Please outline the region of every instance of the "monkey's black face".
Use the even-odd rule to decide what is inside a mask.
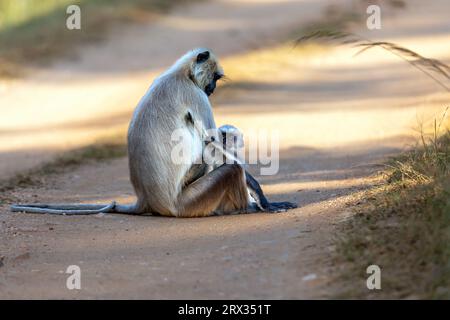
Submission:
[[[213,81],[207,85],[204,90],[204,92],[208,95],[206,96],[210,96],[214,91],[216,87],[216,81]]]
[[[205,87],[204,92],[209,96],[213,93],[216,87],[216,85],[217,81],[221,79],[223,76],[223,75],[216,73],[214,73],[214,76],[211,82]]]

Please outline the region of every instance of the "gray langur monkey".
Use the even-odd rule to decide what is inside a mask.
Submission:
[[[245,172],[244,167],[237,162],[230,164],[226,163],[209,170],[207,165],[201,161],[206,144],[201,133],[192,125],[198,123],[202,130],[216,129],[211,105],[208,98],[215,90],[217,81],[224,76],[223,70],[214,54],[207,49],[199,48],[186,53],[172,66],[155,80],[135,109],[128,131],[128,156],[130,179],[137,196],[137,202],[132,205],[119,205],[114,202],[107,205],[75,204],[28,204],[11,206],[11,211],[73,215],[104,213],[142,214],[147,213],[158,215],[180,217],[197,217],[240,212],[254,212],[256,208],[249,203],[248,188],[249,184],[252,190],[261,190],[255,179]],[[182,132],[183,142],[189,151],[187,161],[175,162],[171,156],[176,143],[172,138],[173,131]],[[272,212],[284,211],[297,206],[293,202],[269,203],[260,191],[260,210]]]
[[[218,142],[215,141],[215,137],[207,138],[208,147],[213,146],[214,150],[220,157],[213,156],[208,152],[204,153],[207,157],[211,155],[211,157],[205,161],[208,165],[207,172],[210,172],[224,163],[237,163],[245,167],[245,164],[241,157],[244,146],[244,140],[242,132],[239,129],[232,125],[227,124],[218,128],[219,138]],[[250,207],[254,209],[254,211],[283,212],[296,207],[296,205],[288,202],[270,203],[265,196],[259,184],[255,178],[246,171],[246,181]]]

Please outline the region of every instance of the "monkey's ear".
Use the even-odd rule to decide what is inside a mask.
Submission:
[[[208,51],[204,51],[206,52],[199,53],[197,56],[197,63],[201,63],[206,61],[208,60],[210,56],[210,52]]]

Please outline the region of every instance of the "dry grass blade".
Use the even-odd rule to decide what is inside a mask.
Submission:
[[[427,58],[413,51],[390,42],[380,41],[371,41],[355,34],[341,31],[325,30],[316,30],[299,38],[295,42],[295,46],[307,41],[339,41],[339,44],[347,45],[348,44],[352,44],[356,47],[362,47],[354,56],[358,55],[372,48],[379,47],[397,56],[422,72],[446,90],[450,92],[450,88],[445,83],[434,76],[431,72],[433,72],[442,76],[448,80],[450,80],[450,67],[444,63],[436,59]]]
[[[347,37],[348,34],[343,32],[327,30],[318,30],[303,36],[296,41],[296,44],[301,44],[299,43],[307,41],[311,40],[314,40],[326,38],[333,39],[343,38]]]
[[[396,53],[398,55],[402,58],[405,58],[413,64],[417,66],[422,66],[427,68],[432,71],[435,71],[450,80],[450,67],[439,61],[440,60],[426,58],[417,53],[410,50],[406,48],[401,47],[393,43],[387,42],[368,42],[356,44],[356,46],[363,47],[360,51],[355,54],[357,55],[369,49],[376,47],[380,47],[392,53]]]

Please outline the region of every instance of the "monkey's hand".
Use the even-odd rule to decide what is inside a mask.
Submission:
[[[268,204],[264,209],[265,212],[274,213],[284,212],[290,209],[293,209],[298,207],[297,204],[289,202],[270,202],[272,203],[268,203]]]

